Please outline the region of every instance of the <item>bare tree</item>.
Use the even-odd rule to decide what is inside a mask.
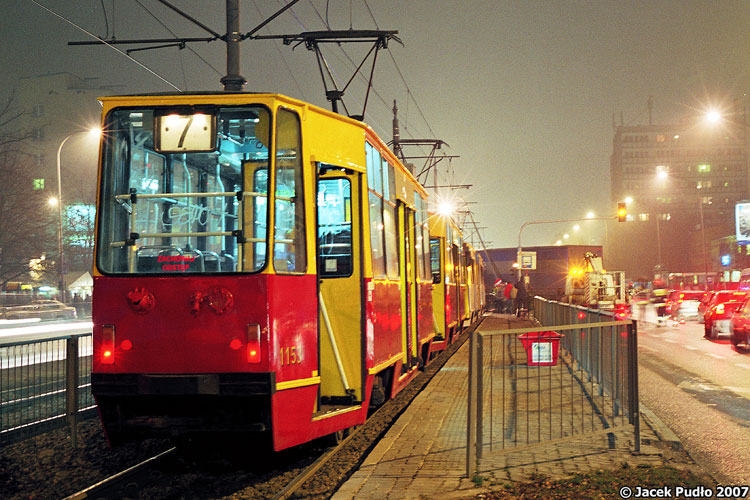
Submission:
[[[28,144],[32,134],[18,129],[18,122],[24,113],[15,109],[13,105],[14,100],[12,94],[0,107],[0,286],[5,286],[6,283],[28,275],[34,262],[34,272],[40,275],[50,271],[56,259],[55,240],[49,236],[54,234],[54,213],[50,210],[44,190],[34,188],[34,172],[36,167],[34,157],[28,152]]]
[[[80,269],[90,269],[92,265],[94,240],[95,222],[96,187],[96,170],[77,169],[67,172],[70,187],[66,187],[66,202],[68,206],[64,239],[66,245],[65,252],[67,265],[71,268]]]

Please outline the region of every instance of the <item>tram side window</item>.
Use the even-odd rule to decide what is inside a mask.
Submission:
[[[317,202],[318,218],[319,273],[323,277],[341,277],[351,275],[353,269],[352,252],[351,184],[348,179],[337,178],[335,179],[320,179],[318,186]]]
[[[453,246],[453,233],[450,224],[447,224],[446,230],[445,247],[445,251],[444,256],[445,260],[444,271],[444,282],[447,284],[453,283],[454,279],[454,271]]]
[[[247,238],[243,260],[243,267],[250,269],[262,269],[266,260],[266,241],[268,213],[268,170],[266,162],[245,161],[243,165],[246,189],[250,194],[245,207],[247,214],[244,218],[243,230]]]
[[[385,224],[383,212],[383,201],[382,197],[383,187],[382,159],[380,153],[368,143],[365,142],[367,175],[369,191],[369,206],[370,236],[372,256],[372,269],[374,277],[386,277],[385,245],[384,240]]]
[[[398,279],[400,275],[400,267],[398,251],[398,241],[396,227],[396,216],[395,175],[393,166],[383,160],[383,174],[385,177],[383,184],[384,188],[383,215],[385,238],[386,273],[389,278],[394,279]]]
[[[384,232],[384,223],[382,207],[383,201],[376,193],[369,191],[369,198],[370,232],[371,237],[372,255],[372,269],[374,277],[385,277],[385,265],[384,244],[383,240]]]
[[[441,265],[440,238],[430,238],[430,258],[431,266],[432,282],[438,285],[441,281]]]
[[[418,277],[424,280],[429,274],[429,250],[426,243],[430,240],[426,222],[426,203],[419,193],[415,192],[415,210],[416,256],[416,264],[418,271]]]
[[[275,188],[274,266],[276,272],[306,272],[305,221],[302,174],[300,120],[298,116],[290,111],[280,109],[277,114]]]

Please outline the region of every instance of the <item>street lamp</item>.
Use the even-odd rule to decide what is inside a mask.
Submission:
[[[60,144],[57,150],[56,160],[57,186],[57,198],[56,203],[58,211],[58,288],[60,295],[61,301],[65,303],[65,289],[63,265],[63,258],[64,254],[63,243],[63,208],[61,178],[61,152],[64,145],[71,137],[82,134],[87,134],[97,138],[101,135],[101,129],[97,128],[91,129],[72,133],[65,137]],[[49,204],[53,204],[52,199]]]
[[[662,252],[661,241],[660,227],[661,211],[659,204],[659,198],[657,195],[656,204],[656,213],[657,245],[657,267],[661,273],[662,265],[661,250]],[[663,196],[665,189],[665,182],[668,177],[668,171],[666,166],[661,165],[656,167],[656,173],[657,181],[661,181],[661,193]]]
[[[706,117],[705,115],[706,120],[710,123],[718,123],[721,119],[721,114],[716,110],[710,110],[706,112]]]
[[[518,269],[518,279],[520,280],[523,272],[522,259],[522,252],[521,237],[523,229],[528,225],[557,223],[576,222],[587,220],[609,220],[617,217],[598,217],[592,212],[588,212],[585,218],[558,219],[548,220],[537,220],[524,222],[519,229],[518,237],[517,256],[517,261],[513,267]],[[562,240],[559,240],[554,244],[558,245],[562,245]]]

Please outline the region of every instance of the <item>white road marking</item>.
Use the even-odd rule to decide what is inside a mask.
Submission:
[[[705,354],[709,356],[713,357],[717,359],[725,359],[725,357],[724,356],[713,353],[706,352]]]
[[[678,343],[678,341],[673,339],[663,338],[662,340],[666,342],[673,343]]]
[[[698,350],[698,348],[694,346],[690,345],[684,345],[685,348],[693,351]],[[750,365],[748,365],[748,368],[750,368]]]
[[[749,364],[741,363],[737,363],[736,366],[747,369],[750,369],[750,365]]]
[[[642,344],[638,344],[638,346],[639,348],[653,352],[660,352],[656,349]]]
[[[741,395],[745,395],[750,394],[750,389],[742,387],[726,386],[725,388],[731,391]]]

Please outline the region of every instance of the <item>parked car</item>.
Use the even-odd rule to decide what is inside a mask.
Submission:
[[[28,305],[7,307],[0,311],[0,318],[5,319],[20,319],[39,318],[42,320],[67,319],[75,319],[77,316],[76,308],[67,306],[61,302],[54,300],[37,300]]]
[[[706,307],[704,314],[704,320],[705,338],[714,339],[720,334],[729,334],[731,331],[731,319],[734,313],[742,304],[748,296],[748,292],[724,290],[716,293]]]
[[[686,290],[675,290],[670,293],[666,301],[665,309],[667,314],[674,320],[697,320],[699,316],[698,311],[698,307],[702,298],[706,295],[706,291]]]
[[[750,297],[748,297],[735,312],[732,318],[731,323],[730,341],[733,346],[738,347],[741,342],[746,350],[750,349]]]
[[[718,291],[712,290],[707,292],[705,296],[703,297],[698,305],[698,319],[699,323],[704,323],[704,315],[708,304],[712,299],[717,292]]]

